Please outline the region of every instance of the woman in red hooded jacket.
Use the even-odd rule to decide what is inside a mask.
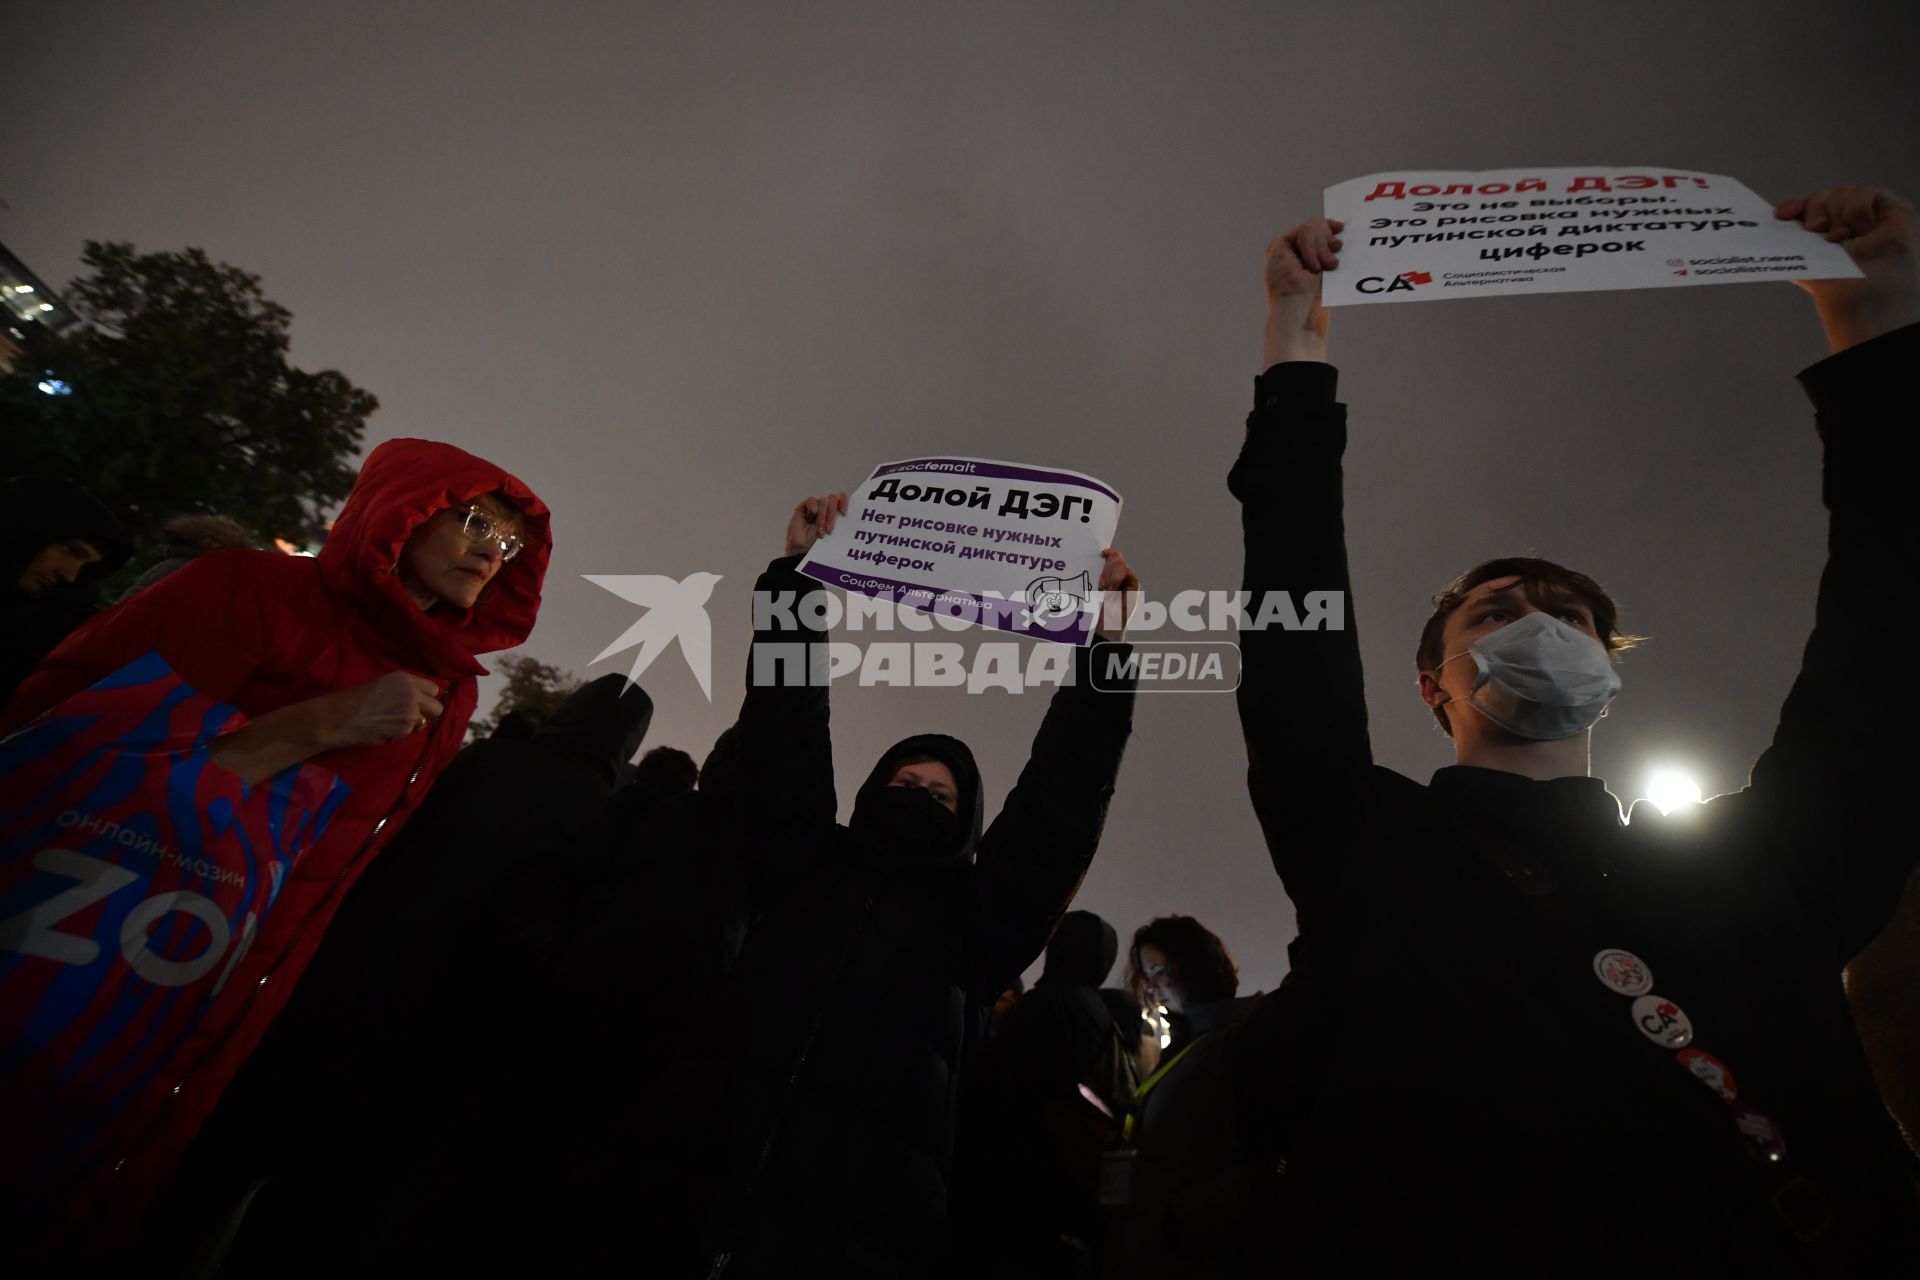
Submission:
[[[214,743],[211,758],[253,783],[309,758],[349,788],[324,835],[297,861],[233,975],[233,987],[247,995],[217,1045],[193,1064],[174,1089],[164,1119],[125,1157],[100,1202],[75,1208],[91,1243],[108,1243],[129,1229],[290,993],[348,888],[404,823],[460,745],[477,700],[478,654],[521,645],[534,625],[551,546],[548,510],[526,485],[493,464],[444,443],[399,438],[375,448],[317,558],[239,549],[206,554],[142,594],[102,613],[51,652],[0,714],[0,734],[11,731],[148,653],[157,652],[197,692],[237,707],[250,722]]]

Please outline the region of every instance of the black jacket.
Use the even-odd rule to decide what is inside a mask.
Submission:
[[[51,650],[95,612],[99,583],[119,569],[131,555],[131,537],[106,506],[75,484],[45,477],[22,477],[0,487],[0,655],[0,705],[4,705],[18,685]],[[73,583],[57,583],[32,595],[19,589],[18,582],[32,559],[48,546],[71,539],[85,539],[103,556],[83,569]]]
[[[1065,916],[1048,946],[1045,973],[1006,1013],[995,1038],[984,1049],[962,1095],[947,1257],[949,1275],[1067,1276],[1086,1268],[1097,1236],[1099,1151],[1114,1138],[1139,1077],[1124,1049],[1138,1046],[1138,1005],[1128,1029],[1134,1045],[1123,1046],[1114,1014],[1100,988],[1119,951],[1115,929],[1093,913],[1075,910]],[[1083,1084],[1100,1100],[1098,1106],[1081,1092]]]
[[[1188,1039],[1183,1047],[1170,1046],[1136,1092],[1126,1133],[1131,1154],[1111,1196],[1124,1202],[1111,1205],[1101,1273],[1113,1280],[1177,1276],[1198,1279],[1231,1273],[1238,1224],[1263,1195],[1271,1195],[1269,1172],[1250,1159],[1239,1130],[1229,1068],[1237,1025],[1257,1005],[1258,997],[1231,997],[1190,1006],[1185,1020]]]
[[[1859,675],[1913,618],[1904,589],[1920,567],[1904,500],[1917,456],[1908,423],[1886,418],[1920,349],[1918,326],[1829,358],[1802,374],[1823,436],[1831,549],[1803,667],[1748,788],[1664,820],[1644,805],[1626,826],[1601,781],[1577,777],[1539,783],[1501,772],[1450,766],[1424,785],[1373,764],[1344,542],[1340,461],[1347,432],[1331,366],[1284,363],[1265,372],[1230,487],[1243,506],[1249,592],[1348,592],[1343,630],[1246,632],[1240,703],[1253,801],[1300,925],[1291,980],[1243,1025],[1235,1041],[1246,1131],[1270,1169],[1285,1160],[1282,1201],[1261,1215],[1255,1246],[1360,1261],[1412,1247],[1433,1258],[1498,1252],[1512,1266],[1577,1255],[1588,1264],[1718,1273],[1818,1266],[1843,1272],[1915,1240],[1914,1164],[1878,1100],[1841,992],[1840,970],[1886,921],[1920,847],[1905,835],[1905,717],[1860,696]],[[1731,1106],[1637,1028],[1631,1001],[1595,977],[1598,952],[1631,951],[1652,971],[1653,990],[1692,1020],[1694,1042],[1734,1072],[1739,1102],[1769,1116],[1785,1134],[1786,1160],[1773,1164],[1752,1154]]]
[[[959,1062],[986,1009],[1041,950],[1095,853],[1130,725],[1132,693],[1094,691],[1084,650],[1076,683],[1055,692],[1029,759],[996,821],[981,833],[981,783],[964,744],[935,734],[906,739],[887,752],[859,790],[851,828],[837,824],[827,686],[756,684],[751,676],[738,725],[740,777],[751,832],[764,860],[765,906],[718,1003],[702,1021],[662,1093],[674,1099],[671,1129],[687,1212],[699,1222],[699,1273],[724,1254],[727,1277],[923,1275],[945,1212]],[[944,760],[958,781],[960,824],[940,857],[906,860],[871,836],[867,816],[900,758],[918,753]],[[760,591],[808,593],[823,588],[777,560],[757,584]],[[755,646],[820,641],[820,633],[774,630],[755,635]]]
[[[265,1178],[223,1276],[323,1274],[376,1259],[460,1258],[462,1248],[506,1248],[530,1237],[491,1236],[475,1223],[511,1226],[496,1210],[544,1149],[538,1133],[546,1093],[529,1091],[526,1080],[551,1047],[541,1034],[551,958],[530,953],[525,939],[552,934],[538,925],[567,908],[564,877],[545,864],[580,857],[607,805],[616,768],[636,751],[651,719],[652,702],[617,673],[591,682],[565,701],[530,740],[485,739],[456,756],[410,823],[347,895],[301,985],[226,1094],[188,1159],[187,1182],[218,1187],[197,1194],[222,1204],[249,1178]],[[355,1187],[355,1212],[341,1218],[333,1201],[345,1184]]]

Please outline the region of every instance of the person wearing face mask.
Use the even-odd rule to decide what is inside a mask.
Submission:
[[[1840,972],[1891,915],[1920,846],[1904,837],[1906,726],[1869,685],[1913,616],[1904,589],[1920,568],[1904,497],[1917,460],[1913,433],[1884,413],[1907,400],[1906,373],[1920,353],[1920,234],[1911,204],[1883,190],[1855,186],[1784,203],[1776,214],[1845,247],[1863,278],[1806,282],[1834,354],[1801,373],[1824,445],[1830,551],[1801,672],[1747,788],[1664,818],[1643,804],[1624,825],[1617,802],[1588,770],[1589,736],[1620,687],[1613,659],[1629,646],[1612,599],[1591,577],[1533,557],[1487,561],[1441,592],[1416,648],[1419,694],[1451,738],[1455,762],[1423,784],[1374,764],[1353,609],[1343,629],[1246,631],[1240,704],[1252,800],[1299,923],[1289,980],[1240,1025],[1226,1050],[1245,1141],[1278,1176],[1239,1229],[1249,1256],[1366,1264],[1488,1260],[1512,1270],[1578,1265],[1594,1273],[1863,1274],[1920,1246],[1913,1160],[1882,1107],[1848,1013]],[[1349,591],[1340,473],[1348,426],[1327,354],[1320,274],[1338,269],[1341,225],[1316,217],[1268,246],[1266,360],[1229,488],[1242,505],[1246,585],[1256,605],[1268,592]]]
[[[10,732],[149,654],[157,654],[197,694],[238,708],[246,723],[212,741],[209,760],[255,785],[309,759],[348,788],[328,828],[281,881],[256,933],[237,946],[228,971],[231,989],[249,992],[245,1002],[219,1006],[220,1024],[200,1026],[160,1116],[95,1197],[70,1199],[70,1221],[3,1225],[39,1238],[60,1231],[62,1257],[82,1256],[126,1243],[153,1196],[281,1008],[310,961],[342,900],[370,863],[397,835],[459,749],[477,698],[478,655],[522,644],[534,625],[550,546],[547,509],[527,486],[501,468],[446,443],[397,438],[373,449],[317,558],[238,548],[205,553],[143,592],[96,615],[44,659],[0,715],[0,733]],[[133,1051],[138,1026],[95,1051],[107,1056]],[[69,908],[58,928],[84,931],[92,921]]]
[[[1132,687],[1093,688],[1090,646],[1076,652],[1076,680],[1056,690],[1020,776],[992,824],[984,824],[984,781],[967,744],[941,733],[910,734],[882,752],[856,792],[849,823],[838,824],[827,684],[804,684],[805,673],[750,656],[746,696],[734,733],[743,826],[760,909],[732,971],[631,1123],[647,1141],[622,1159],[611,1194],[644,1200],[660,1229],[659,1273],[738,1276],[922,1276],[934,1273],[946,1205],[961,1062],[995,1000],[1042,950],[1094,857],[1131,723]],[[769,609],[753,649],[820,644],[825,635],[807,628],[809,596],[826,588],[796,571],[801,555],[846,512],[844,493],[803,500],[788,523],[784,554],[757,581],[756,599],[799,601],[794,610]],[[1108,551],[1100,589],[1130,599],[1140,586],[1118,551]],[[653,1166],[632,1183],[636,1161]]]

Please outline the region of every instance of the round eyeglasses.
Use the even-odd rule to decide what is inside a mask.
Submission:
[[[475,506],[465,508],[462,530],[469,540],[478,544],[491,544],[499,548],[503,561],[511,561],[524,547],[524,541],[519,535],[506,531],[505,522],[487,512],[482,508]]]

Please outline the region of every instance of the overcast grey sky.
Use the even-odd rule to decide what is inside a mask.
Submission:
[[[1920,194],[1911,69],[1920,23],[1911,4],[1816,5],[1735,0],[1674,4],[686,5],[615,3],[86,3],[1,8],[9,102],[0,154],[0,239],[49,282],[71,278],[85,238],[206,251],[255,272],[294,315],[294,361],[343,371],[382,399],[366,444],[402,434],[447,439],[515,470],[553,506],[557,541],[541,622],[525,651],[580,672],[635,612],[579,575],[716,572],[714,703],[672,654],[644,679],[659,706],[652,740],[702,753],[736,711],[751,585],[801,495],[854,485],[880,460],[946,451],[1090,471],[1126,496],[1118,540],[1155,595],[1238,582],[1238,514],[1224,487],[1259,367],[1262,250],[1337,181],[1387,169],[1649,164],[1731,174],[1772,199],[1839,182],[1873,182]],[[1372,306],[1335,313],[1331,351],[1351,413],[1349,532],[1377,760],[1422,779],[1451,756],[1415,694],[1411,652],[1432,591],[1481,558],[1534,551],[1594,573],[1650,642],[1624,665],[1625,691],[1595,736],[1595,770],[1630,800],[1659,761],[1689,764],[1711,792],[1742,785],[1798,664],[1824,548],[1816,440],[1793,374],[1825,352],[1810,306],[1791,285]],[[1250,990],[1276,984],[1295,925],[1250,813],[1231,697],[1144,697],[1104,844],[1078,900],[1126,933],[1156,913],[1191,912],[1227,939]],[[843,812],[877,750],[909,730],[946,729],[975,745],[996,807],[1044,710],[1043,696],[851,687],[834,692]]]

